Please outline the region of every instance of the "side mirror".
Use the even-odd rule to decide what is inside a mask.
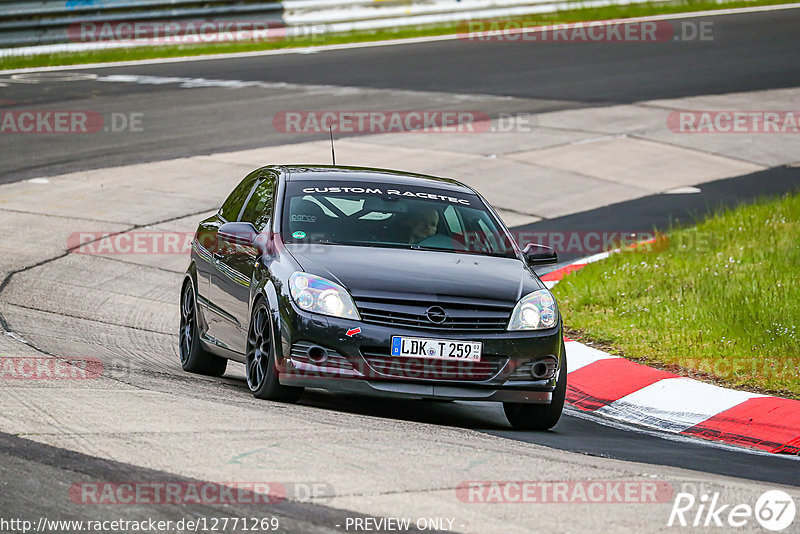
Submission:
[[[254,225],[248,222],[226,222],[218,230],[217,234],[219,240],[225,241],[230,243],[244,245],[252,245],[258,233]]]
[[[218,241],[241,245],[250,246],[257,250],[261,255],[269,253],[273,255],[274,245],[274,235],[270,232],[259,233],[251,222],[228,222],[219,227],[217,234]],[[224,247],[220,246],[220,249]]]
[[[532,267],[543,265],[556,264],[558,261],[557,253],[550,247],[534,243],[529,243],[523,251],[527,264]]]

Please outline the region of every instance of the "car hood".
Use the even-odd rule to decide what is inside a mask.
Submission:
[[[301,265],[304,271],[338,282],[355,296],[392,293],[419,294],[481,299],[514,303],[524,294],[544,287],[519,259],[432,251],[337,245],[314,245],[312,250],[295,245],[287,245],[288,249]]]

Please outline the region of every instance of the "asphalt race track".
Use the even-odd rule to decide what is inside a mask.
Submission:
[[[645,505],[595,504],[559,509],[520,505],[472,505],[458,501],[453,490],[464,480],[660,480],[675,488],[720,492],[732,502],[750,502],[775,485],[796,493],[800,485],[799,459],[758,453],[626,427],[569,410],[552,432],[516,432],[507,425],[500,406],[487,403],[390,402],[311,391],[296,406],[257,401],[248,392],[241,366],[232,362],[224,379],[196,377],[182,372],[177,355],[177,300],[184,258],[127,258],[70,254],[63,245],[71,231],[192,230],[254,163],[248,160],[229,162],[224,153],[248,149],[290,150],[289,145],[325,140],[322,134],[281,133],[273,128],[272,117],[281,110],[370,109],[478,110],[493,118],[508,114],[536,114],[659,106],[643,102],[800,88],[800,9],[689,19],[713,21],[714,41],[620,44],[466,43],[458,40],[330,51],[31,73],[0,73],[0,110],[92,110],[104,116],[141,114],[144,130],[82,135],[0,135],[0,218],[10,235],[0,262],[0,354],[98,358],[110,374],[77,384],[10,384],[0,389],[0,517],[83,519],[272,515],[286,532],[346,532],[345,522],[357,517],[455,517],[451,530],[462,532],[525,532],[547,512],[556,531],[592,531],[604,520],[609,531],[666,531],[671,504]],[[579,205],[544,216],[536,210],[519,231],[618,229],[645,231],[701,216],[715,207],[800,189],[800,165],[743,159],[740,176],[708,176],[694,195],[665,195],[646,188],[585,208]],[[330,492],[256,508],[244,504],[91,506],[66,497],[72,486],[89,481],[171,481],[185,484],[200,481],[278,480],[289,486],[321,481]],[[112,208],[77,215],[98,182]],[[184,163],[205,155],[206,172],[195,179]],[[153,176],[151,163],[173,168],[174,175]],[[237,174],[214,177],[214,171],[235,166]],[[38,197],[36,187],[59,187]]]
[[[0,182],[79,170],[293,142],[325,137],[276,133],[271,127],[271,118],[278,110],[313,109],[408,109],[465,109],[478,109],[494,117],[499,113],[530,113],[658,99],[790,87],[800,84],[797,60],[800,38],[796,29],[800,20],[798,9],[694,19],[690,23],[714,22],[713,42],[621,43],[472,43],[461,40],[327,52],[95,69],[75,68],[77,72],[108,76],[119,75],[273,83],[272,88],[231,90],[217,87],[186,91],[177,83],[104,83],[75,81],[67,83],[10,83],[0,74],[0,83],[7,82],[0,99],[0,109],[90,109],[107,116],[111,113],[142,113],[147,136],[125,133],[112,136],[92,135],[90,144],[79,136],[55,136],[37,141],[37,150],[31,151],[26,136],[3,138]]]
[[[767,196],[778,196],[800,190],[800,168],[776,167],[771,169],[748,175],[725,179],[704,184],[701,191],[690,196],[657,194],[556,218],[544,220],[516,228],[519,232],[575,231],[573,232],[609,230],[624,228],[632,232],[651,232],[655,229],[667,233],[671,227],[697,222],[716,209],[735,206],[739,202],[750,201]],[[567,251],[559,255],[560,263],[566,264],[582,257],[581,253]]]

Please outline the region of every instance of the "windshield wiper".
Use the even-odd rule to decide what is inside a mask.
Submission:
[[[412,244],[408,246],[414,250],[419,250],[443,252],[483,256],[497,257],[512,258],[516,258],[516,256],[501,253],[491,252],[485,252],[470,250],[453,249],[424,246],[416,244]]]
[[[310,243],[315,244],[319,244],[341,246],[362,246],[380,248],[385,248],[429,251],[473,255],[494,257],[515,258],[516,256],[501,253],[483,252],[468,250],[453,249],[437,247],[433,247],[416,244],[394,243],[387,243],[367,241],[339,241],[326,239],[315,241]]]

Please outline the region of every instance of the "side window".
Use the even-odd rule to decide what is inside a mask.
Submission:
[[[245,208],[241,218],[242,222],[252,222],[258,231],[262,231],[271,217],[273,205],[276,178],[272,173],[267,173],[256,187]]]
[[[242,180],[234,189],[225,201],[219,211],[220,215],[228,222],[236,221],[241,211],[242,207],[248,196],[255,182],[261,171],[255,171]]]
[[[490,228],[484,220],[485,215],[484,215],[476,221],[481,232],[487,241],[489,246],[489,251],[496,253],[503,252],[504,248],[500,245],[502,241],[500,232],[493,226]]]
[[[458,214],[453,206],[448,206],[444,211],[444,217],[451,234],[463,234],[463,232]]]

